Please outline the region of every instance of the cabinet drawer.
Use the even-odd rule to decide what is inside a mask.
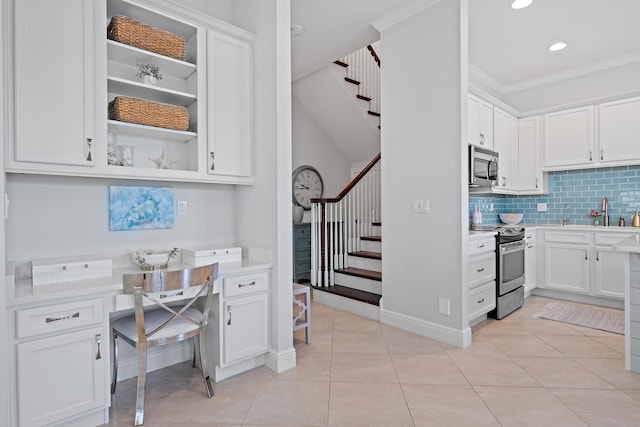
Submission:
[[[294,237],[309,236],[311,235],[310,225],[305,225],[307,226],[294,226]]]
[[[83,326],[90,325],[102,322],[104,318],[104,308],[103,299],[98,298],[96,299],[86,300],[63,304],[59,304],[20,310],[16,311],[16,332],[17,338],[23,338],[53,332],[58,332]]]
[[[467,301],[467,305],[468,319],[470,320],[488,312],[495,308],[496,297],[495,290],[495,281],[492,282],[472,290],[468,292]]]
[[[266,271],[261,273],[249,274],[232,277],[224,278],[223,289],[223,294],[225,298],[248,294],[260,291],[265,291],[268,287],[268,279]]]
[[[496,271],[495,253],[490,253],[472,257],[469,259],[468,270],[468,289],[472,289],[487,282],[495,279]]]
[[[595,236],[595,243],[601,245],[613,245],[636,234],[627,233],[601,233],[597,232]]]
[[[295,239],[295,247],[299,249],[302,248],[310,248],[311,246],[311,237],[310,235],[307,235],[303,236],[297,236]]]
[[[590,233],[573,232],[553,231],[547,231],[545,234],[545,241],[550,242],[573,243],[590,243]]]
[[[472,255],[485,252],[491,252],[495,251],[495,239],[492,235],[491,238],[482,239],[474,240],[468,242],[468,256]]]

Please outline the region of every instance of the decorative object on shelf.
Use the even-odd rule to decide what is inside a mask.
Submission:
[[[162,269],[166,269],[170,260],[176,257],[179,251],[178,247],[167,250],[161,250],[139,249],[132,254],[133,261],[144,270],[156,271]]]
[[[476,229],[481,228],[482,224],[482,214],[479,207],[477,205],[472,216],[472,229]]]
[[[189,127],[189,115],[188,110],[184,107],[139,99],[120,96],[117,96],[114,100],[109,103],[109,119],[118,121],[183,131],[187,131]]]
[[[499,216],[501,221],[506,224],[510,225],[514,225],[519,223],[523,220],[523,215],[524,214],[511,212],[507,214],[500,214]]]
[[[634,215],[632,219],[632,227],[640,227],[640,216],[638,210],[636,210]]]
[[[117,147],[119,153],[120,163],[121,166],[130,167],[134,167],[134,153],[135,147],[133,146],[123,145]]]
[[[114,165],[114,166],[118,164],[117,157],[117,134],[113,132],[108,132],[107,137],[107,164],[110,165]]]
[[[158,80],[161,80],[163,77],[158,66],[154,64],[148,63],[138,63],[137,65],[138,71],[135,75],[143,79],[144,83],[153,85],[157,84]]]
[[[109,204],[110,230],[115,231],[147,229],[163,229],[172,228],[174,224],[174,196],[173,189],[168,187],[119,186],[110,186]]]
[[[158,159],[154,159],[149,157],[149,159],[157,165],[159,169],[169,169],[171,165],[178,163],[177,161],[173,161],[167,158],[166,155],[165,151],[163,148],[162,153],[162,154]]]
[[[304,210],[310,210],[311,204],[311,199],[322,197],[324,185],[320,173],[314,168],[308,165],[304,165],[297,168],[293,173],[293,203],[302,206]]]
[[[302,206],[295,204],[293,207],[292,215],[293,221],[293,223],[301,223],[303,218],[304,213],[304,209]]]
[[[594,218],[594,224],[592,225],[596,225],[596,226],[600,224],[600,219],[601,213],[598,211],[591,209],[589,212],[589,216],[593,218]]]
[[[184,60],[185,56],[185,38],[172,33],[143,23],[131,18],[124,16],[118,15],[112,17],[107,29],[107,35],[108,39],[149,51],[180,60]]]

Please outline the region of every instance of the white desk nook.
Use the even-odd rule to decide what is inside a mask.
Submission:
[[[132,311],[131,295],[122,294],[122,273],[141,271],[132,263],[131,256],[113,256],[113,269],[101,277],[34,285],[33,266],[58,262],[60,267],[66,264],[65,271],[72,270],[70,259],[46,260],[13,263],[6,279],[6,296],[11,382],[11,426],[25,427],[51,425],[78,426],[96,426],[108,422],[111,362],[109,319]],[[268,262],[240,259],[240,248],[217,248],[215,255],[210,247],[183,251],[183,260],[169,263],[169,270],[189,265],[203,265],[219,261],[219,274],[214,286],[214,298],[206,330],[207,356],[210,373],[216,382],[265,363],[265,355],[268,351],[269,297],[269,279],[271,266]],[[177,344],[149,352],[148,372],[190,359],[189,345]],[[135,353],[124,351],[127,346],[121,346],[118,380],[134,377],[137,372]],[[98,261],[94,258],[90,261],[104,269],[112,259]],[[169,295],[165,301],[179,300],[185,296]],[[78,258],[74,261],[82,261],[81,268],[88,268],[86,262]]]

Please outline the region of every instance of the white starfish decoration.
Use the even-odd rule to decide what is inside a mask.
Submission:
[[[150,160],[157,164],[157,165],[159,169],[169,169],[171,165],[178,163],[177,161],[173,161],[167,158],[166,155],[165,151],[163,148],[162,155],[158,159],[154,159],[149,157],[149,161]]]

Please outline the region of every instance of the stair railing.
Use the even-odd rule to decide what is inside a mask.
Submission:
[[[370,99],[370,110],[379,114],[380,96],[380,59],[371,45],[367,46],[338,60],[348,65],[346,72],[346,77],[359,82],[358,90],[358,94],[366,97]]]
[[[361,250],[361,237],[372,235],[374,223],[381,223],[381,157],[379,153],[358,175],[353,178],[335,198],[311,199],[311,285],[316,286],[332,287],[335,282],[335,270],[348,267],[348,254]]]

